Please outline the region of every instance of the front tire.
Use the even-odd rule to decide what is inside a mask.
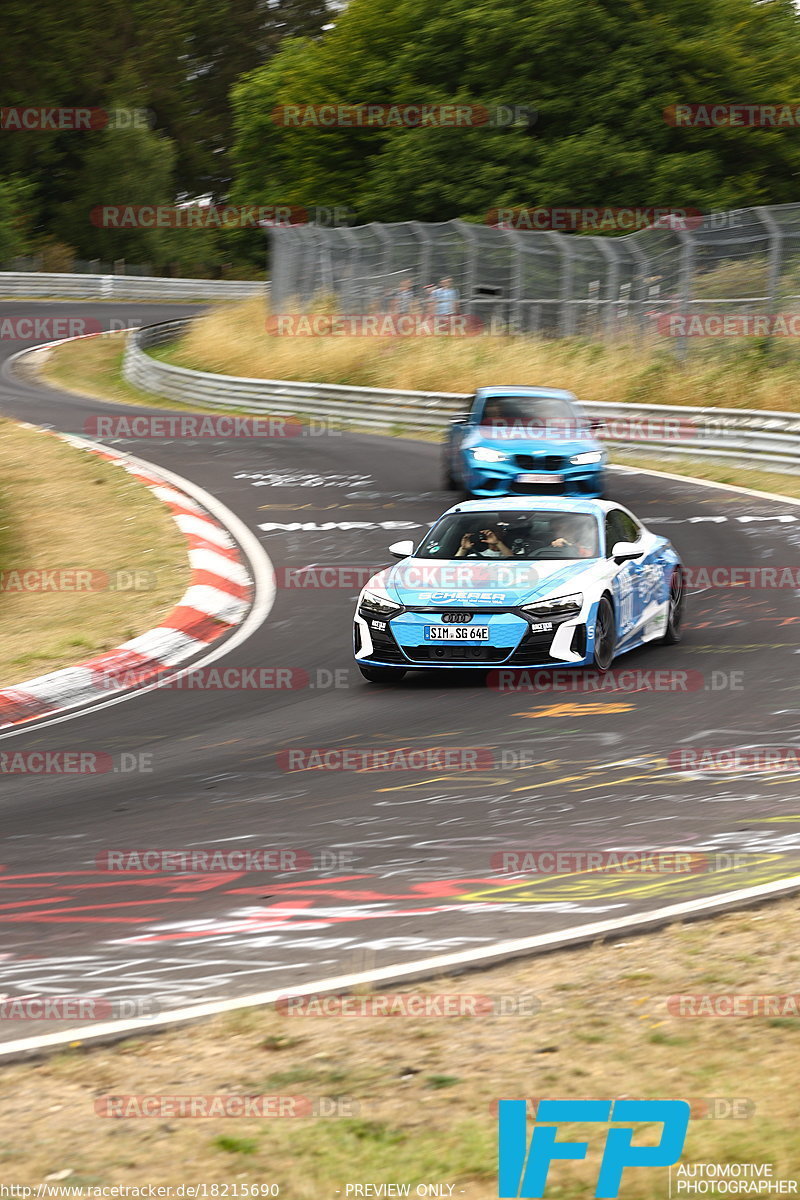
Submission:
[[[386,684],[398,682],[404,677],[406,673],[405,669],[400,668],[388,667],[368,666],[359,664],[359,669],[364,679],[370,683],[381,684]]]
[[[682,625],[685,597],[684,577],[681,567],[676,567],[671,576],[669,597],[668,618],[666,630],[659,642],[664,645],[673,645],[681,641],[682,635]]]
[[[595,670],[604,674],[609,668],[614,658],[616,646],[616,632],[614,611],[608,596],[604,595],[599,601],[595,621],[595,636],[593,657]]]
[[[459,491],[460,485],[452,471],[450,455],[446,447],[443,457],[443,489],[446,491]]]

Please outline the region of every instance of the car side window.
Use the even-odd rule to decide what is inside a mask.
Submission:
[[[620,521],[620,527],[622,531],[620,540],[628,541],[632,543],[638,541],[641,536],[641,527],[635,519],[627,513],[621,510],[617,510]]]
[[[641,536],[641,526],[628,514],[619,509],[613,509],[607,514],[605,525],[606,547],[606,556],[610,557],[615,544],[620,541],[631,542],[637,542]]]

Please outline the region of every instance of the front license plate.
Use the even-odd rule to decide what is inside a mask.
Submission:
[[[489,627],[485,625],[460,625],[456,626],[444,625],[424,626],[424,636],[426,641],[447,641],[480,642],[489,640]]]
[[[517,475],[517,482],[524,484],[532,484],[563,483],[563,474],[529,473]]]

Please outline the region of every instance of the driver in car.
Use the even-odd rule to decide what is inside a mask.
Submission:
[[[455,558],[474,556],[484,558],[513,558],[512,550],[502,541],[496,528],[492,527],[486,527],[464,535],[461,540],[459,548],[456,552]]]
[[[571,517],[565,517],[557,523],[554,530],[556,536],[550,543],[550,547],[567,549],[574,552],[574,557],[588,558],[593,556],[592,548],[585,544],[589,540],[584,522]]]

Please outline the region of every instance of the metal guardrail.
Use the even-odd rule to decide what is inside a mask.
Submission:
[[[0,272],[0,297],[57,297],[83,299],[120,300],[184,300],[243,299],[263,294],[268,285],[264,282],[228,280],[179,279],[139,276],[25,272]]]
[[[159,361],[145,351],[172,341],[185,329],[191,318],[145,327],[129,334],[123,370],[126,380],[140,390],[184,403],[252,413],[307,416],[394,433],[443,429],[466,408],[470,398],[467,394],[416,392],[229,376],[197,371]],[[634,448],[675,456],[712,458],[747,466],[757,465],[791,473],[800,472],[800,414],[763,410],[582,402],[581,407],[591,417],[607,423],[600,435],[609,446]]]

